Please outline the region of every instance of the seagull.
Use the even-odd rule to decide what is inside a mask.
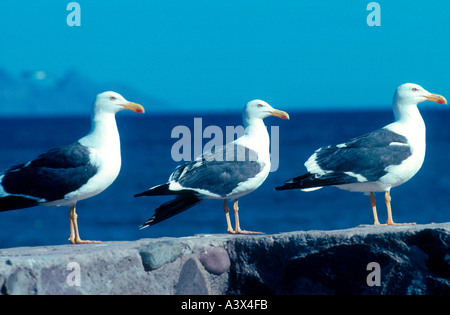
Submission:
[[[227,225],[227,233],[232,234],[257,234],[257,232],[242,230],[239,223],[238,208],[238,199],[258,188],[266,179],[270,170],[269,136],[263,119],[269,116],[274,116],[284,119],[289,119],[289,115],[285,111],[276,110],[267,103],[261,100],[252,100],[243,109],[243,120],[245,131],[243,136],[223,146],[214,148],[191,161],[177,167],[170,176],[168,182],[151,188],[134,196],[177,195],[175,199],[165,203],[155,210],[155,214],[143,224],[142,229],[167,219],[207,199],[224,199],[224,209]],[[235,222],[235,229],[232,228],[227,200],[234,200],[233,207]]]
[[[278,190],[300,189],[304,191],[311,191],[327,186],[334,186],[346,190],[369,194],[374,218],[374,224],[379,225],[376,206],[375,192],[384,192],[387,209],[387,225],[400,225],[393,221],[392,215],[390,190],[394,187],[401,185],[413,177],[420,169],[424,161],[426,144],[425,137],[425,125],[416,104],[426,101],[430,101],[442,104],[447,104],[446,100],[442,95],[432,94],[417,84],[407,83],[398,87],[394,95],[393,102],[394,122],[378,130],[350,140],[342,144],[326,146],[318,149],[306,162],[307,173],[289,180],[282,186],[274,188]]]
[[[144,109],[141,105],[128,101],[116,92],[105,92],[97,95],[92,111],[91,129],[88,135],[71,144],[58,148],[52,149],[40,155],[35,159],[26,163],[14,166],[0,173],[0,212],[36,206],[69,206],[70,235],[69,240],[72,244],[80,244],[99,243],[99,241],[92,241],[82,240],[79,235],[77,222],[76,203],[81,200],[94,196],[100,193],[113,183],[119,173],[121,166],[120,141],[115,119],[115,113],[125,109],[144,114]]]

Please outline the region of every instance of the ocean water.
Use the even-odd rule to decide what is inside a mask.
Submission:
[[[109,241],[116,240],[134,240],[142,238],[191,236],[197,234],[227,233],[222,200],[208,200],[178,215],[156,225],[142,230],[137,228],[154,214],[154,209],[172,197],[148,197],[134,198],[133,195],[155,185],[164,183],[178,163],[172,160],[171,153],[172,147],[179,139],[170,138],[173,128],[182,125],[194,130],[194,118],[202,117],[202,129],[212,125],[221,127],[241,125],[240,113],[226,114],[152,116],[151,112],[145,115],[134,115],[130,113],[118,113],[117,119],[122,148],[122,169],[116,181],[101,194],[77,203],[78,222],[81,238],[85,239]],[[291,119],[287,121],[272,117],[265,119],[268,130],[273,126],[279,126],[279,166],[256,191],[239,199],[241,228],[249,230],[274,233],[298,230],[324,230],[349,228],[362,224],[373,224],[373,219],[368,196],[361,193],[354,193],[330,187],[308,193],[299,191],[275,191],[274,187],[281,185],[286,180],[305,173],[304,163],[315,150],[324,145],[341,143],[353,137],[372,131],[392,122],[393,116],[391,111],[362,111],[358,112],[290,112]],[[450,221],[450,166],[449,162],[450,148],[450,110],[421,110],[427,127],[427,154],[421,170],[409,182],[391,190],[394,221],[424,223]],[[50,118],[0,118],[0,170],[31,160],[44,151],[73,142],[86,134],[90,128],[90,117]],[[67,244],[69,234],[68,207],[35,207],[0,213],[0,248],[23,246]],[[387,220],[383,194],[377,194],[379,222]],[[203,145],[212,139],[204,138]]]

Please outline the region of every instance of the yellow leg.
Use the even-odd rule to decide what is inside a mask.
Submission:
[[[234,233],[237,234],[261,234],[261,232],[255,232],[251,231],[241,230],[239,222],[239,218],[238,211],[239,210],[238,205],[238,200],[236,199],[233,204],[233,208],[235,217],[235,228]]]
[[[391,199],[390,194],[387,190],[385,193],[385,199],[387,210],[387,215],[388,217],[386,223],[388,225],[395,225],[395,224],[393,220],[391,206]]]
[[[73,244],[87,244],[102,243],[101,241],[97,241],[81,240],[78,230],[77,221],[76,206],[74,205],[70,207],[69,215],[70,227],[70,234],[69,241]]]
[[[227,204],[227,200],[225,198],[224,203],[224,210],[226,218],[227,226],[227,233],[230,234],[234,234],[234,231],[232,227],[230,218],[229,213],[229,208]]]
[[[388,216],[386,224],[389,225],[413,225],[416,223],[394,223],[392,215],[391,204],[391,197],[389,191],[386,191],[385,194],[385,199],[387,210],[387,214]]]
[[[70,234],[69,241],[73,244],[75,244],[75,241],[77,232],[77,228],[76,224],[74,220],[76,219],[77,215],[75,211],[75,205],[73,206],[71,206],[69,212],[70,230]]]
[[[370,200],[372,208],[374,220],[374,225],[380,225],[377,214],[376,203],[375,195],[372,191],[370,194]]]

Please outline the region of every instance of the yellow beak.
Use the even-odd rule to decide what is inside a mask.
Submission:
[[[275,108],[275,110],[268,112],[272,115],[278,117],[282,119],[289,119],[289,117],[288,113],[284,112],[285,111],[277,110]]]
[[[426,99],[429,101],[435,102],[439,104],[447,104],[447,100],[443,96],[436,94],[431,94],[428,96],[426,96]]]
[[[125,110],[126,109],[131,110],[137,113],[145,113],[145,110],[143,106],[139,104],[131,102],[129,102],[125,104],[121,104]]]

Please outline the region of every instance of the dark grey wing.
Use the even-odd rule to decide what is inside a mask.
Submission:
[[[264,166],[258,161],[256,152],[246,147],[231,143],[204,154],[193,161],[185,164],[177,168],[171,176],[170,179],[178,182],[182,187],[191,189],[204,190],[223,197],[228,194],[242,182],[246,181],[260,173]]]
[[[386,174],[385,170],[388,166],[400,164],[412,154],[411,149],[406,138],[387,129],[380,129],[380,130],[355,138],[341,145],[329,146],[317,150],[315,162],[323,171],[330,171],[341,174],[348,172],[361,175],[369,181],[375,181]]]
[[[0,197],[0,211],[10,210],[9,208],[14,206],[14,199],[23,202],[23,198],[29,199],[35,202],[46,202],[63,199],[65,195],[80,188],[97,172],[97,168],[90,163],[89,153],[89,149],[83,146],[77,142],[73,144],[59,148],[51,150],[41,155],[36,159],[30,162],[15,166],[9,169],[1,174],[2,179],[0,184],[3,190],[6,194]]]
[[[302,189],[325,186],[349,184],[354,183],[376,181],[383,176],[387,174],[386,167],[393,165],[399,165],[412,154],[411,149],[406,137],[384,128],[353,139],[345,143],[324,147],[317,150],[305,164],[310,172],[287,181],[283,186],[276,187],[277,190],[296,189]],[[312,165],[315,167],[308,167]]]

